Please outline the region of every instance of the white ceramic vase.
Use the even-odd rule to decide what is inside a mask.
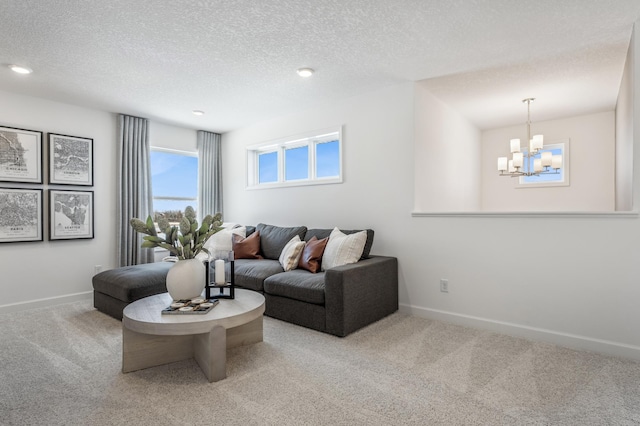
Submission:
[[[204,265],[199,259],[189,259],[176,262],[169,270],[166,279],[166,288],[173,300],[178,300],[191,299],[200,296],[205,287],[205,278],[206,270]]]

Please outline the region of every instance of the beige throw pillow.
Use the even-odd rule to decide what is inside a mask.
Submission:
[[[279,257],[279,261],[285,271],[289,271],[296,268],[298,264],[300,257],[305,246],[305,242],[301,241],[300,237],[297,235],[286,244],[281,253]]]
[[[357,262],[362,255],[367,237],[366,231],[362,231],[348,235],[341,232],[338,228],[334,228],[329,237],[322,259],[322,269],[323,271],[334,267]]]

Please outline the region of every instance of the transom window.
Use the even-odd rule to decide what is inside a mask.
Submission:
[[[198,206],[198,159],[197,152],[191,152],[152,148],[150,154],[150,162],[153,198],[154,221],[157,222],[158,215],[164,215],[172,224],[179,222],[187,206],[191,206],[197,210]]]
[[[341,127],[296,136],[259,144],[247,148],[247,189],[271,188],[275,187],[337,183],[342,183]]]

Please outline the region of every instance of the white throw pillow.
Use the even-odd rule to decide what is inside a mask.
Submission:
[[[279,261],[285,271],[289,271],[293,269],[296,269],[301,255],[305,246],[305,242],[301,241],[300,237],[297,235],[287,243],[280,254]]]
[[[367,239],[367,234],[365,230],[348,235],[341,232],[338,228],[334,228],[331,233],[322,258],[322,269],[323,271],[334,267],[357,262],[361,258]]]
[[[219,231],[210,237],[204,244],[204,248],[208,250],[212,259],[218,257],[226,257],[231,250],[232,252],[232,235],[236,234],[246,238],[246,227],[243,226],[231,229],[226,228]],[[209,257],[206,252],[201,252],[195,257],[203,261],[207,260]]]

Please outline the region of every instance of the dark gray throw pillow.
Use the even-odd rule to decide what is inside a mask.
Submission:
[[[302,241],[307,230],[306,226],[290,227],[287,228],[260,223],[256,226],[256,230],[260,232],[260,243],[262,255],[267,259],[278,260],[281,253],[286,244],[294,237],[298,235]]]

